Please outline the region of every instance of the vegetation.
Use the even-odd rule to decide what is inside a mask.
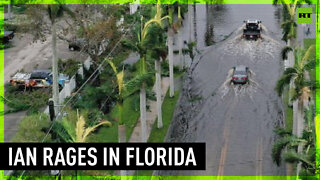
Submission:
[[[58,138],[59,141],[66,142],[76,142],[81,143],[88,142],[87,140],[88,136],[92,134],[97,128],[103,125],[111,126],[112,125],[110,122],[103,119],[97,119],[94,121],[89,122],[85,120],[83,115],[78,115],[78,112],[76,116],[76,120],[72,119],[69,118],[75,116],[68,116],[62,120],[55,123],[53,129],[55,134]]]
[[[306,112],[305,120],[307,128],[303,132],[302,137],[298,137],[292,134],[290,130],[280,128],[275,130],[276,134],[280,137],[273,146],[272,153],[272,158],[275,163],[279,166],[282,160],[289,163],[301,163],[302,170],[300,171],[300,175],[303,180],[305,176],[311,176],[315,175],[316,171],[316,166],[315,162],[316,158],[316,150],[315,143],[316,139],[315,134],[315,126],[314,122],[315,114],[315,110],[312,105]],[[296,149],[302,144],[302,151],[297,153]]]
[[[43,140],[53,142],[125,142],[129,140],[139,118],[146,119],[146,112],[148,108],[146,102],[147,98],[155,100],[155,93],[151,90],[156,80],[160,84],[161,75],[169,75],[169,64],[165,61],[167,54],[167,48],[165,44],[167,39],[167,34],[164,27],[167,11],[162,11],[162,5],[150,6],[143,6],[140,10],[140,14],[144,15],[143,20],[138,13],[131,16],[125,14],[128,10],[128,5],[101,6],[97,8],[93,5],[89,5],[87,11],[81,11],[88,6],[78,6],[72,12],[61,4],[55,5],[37,5],[25,11],[30,16],[34,15],[30,25],[34,28],[39,26],[39,31],[33,32],[37,39],[45,38],[42,33],[52,31],[52,47],[55,51],[55,33],[58,38],[67,40],[64,35],[60,25],[62,21],[67,23],[70,18],[61,17],[64,11],[70,13],[72,20],[77,26],[65,33],[73,33],[74,38],[84,38],[85,44],[82,50],[89,54],[94,64],[89,71],[84,69],[84,79],[77,78],[77,87],[79,91],[67,99],[68,103],[64,110],[63,117],[56,120],[51,124],[46,115],[46,122],[37,114],[33,114],[27,117],[37,124],[32,130],[39,133],[33,141],[38,142]],[[168,92],[161,107],[165,112],[164,116],[161,111],[159,116],[163,117],[163,125],[159,126],[155,122],[149,142],[163,141],[173,116],[174,108],[180,93],[176,92],[174,98],[169,98]],[[57,61],[58,72],[72,76],[78,71],[78,62],[73,59]],[[140,61],[132,65],[123,65],[122,62],[132,50],[140,54]],[[121,46],[117,46],[116,50],[109,53],[118,41],[122,33],[119,29],[129,29],[128,35],[121,42]],[[33,21],[37,18],[43,20],[35,10],[47,14],[51,22],[47,24],[43,21]],[[30,134],[22,134],[27,126],[24,119],[20,126],[18,140]],[[44,107],[51,95],[48,91],[48,96],[44,97],[38,107]],[[11,103],[11,107],[28,109],[28,107],[18,106],[23,97],[18,97],[19,103]],[[85,16],[84,21],[80,21],[80,16],[97,11],[98,16]],[[101,70],[97,74],[92,74],[101,62],[103,64]],[[157,99],[161,98],[161,88],[157,88]],[[124,23],[116,25],[124,13]],[[39,91],[21,92],[29,95],[43,91]],[[97,174],[91,171],[81,171],[82,174]],[[48,135],[44,135],[52,124],[52,130]],[[113,171],[105,171],[99,174],[113,174]],[[159,64],[153,64],[161,61],[166,63]],[[120,128],[125,126],[125,132]],[[86,86],[82,86],[86,79]],[[43,30],[45,25],[48,31]],[[13,98],[12,95],[4,98]],[[16,93],[16,88],[11,91]],[[145,135],[142,140],[147,140]],[[79,17],[73,17],[74,13]],[[105,32],[105,28],[111,31]],[[42,123],[36,123],[40,119]],[[142,128],[143,133],[147,131]],[[153,75],[157,73],[157,78]],[[134,25],[128,25],[129,22]],[[180,73],[177,69],[173,69]],[[153,67],[156,67],[154,72]]]
[[[50,121],[48,115],[43,113],[36,113],[38,114],[34,114],[24,117],[22,120],[19,125],[18,131],[15,135],[12,140],[14,142],[41,142],[46,136],[47,131],[50,124]],[[49,134],[46,142],[51,142],[51,135]]]
[[[49,92],[48,89],[40,89],[24,91],[20,90],[16,87],[14,87],[10,84],[6,84],[5,87],[5,96],[0,98],[5,104],[8,108],[4,111],[4,114],[26,110],[28,114],[36,113],[40,112],[41,108],[45,107],[47,104],[48,100],[51,96],[50,90]]]
[[[69,59],[65,60],[59,59],[58,62],[58,68],[59,72],[67,75],[71,78],[72,76],[76,74],[79,68],[79,62],[77,60],[73,59]]]

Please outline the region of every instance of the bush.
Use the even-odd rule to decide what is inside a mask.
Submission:
[[[59,72],[60,72],[69,76],[70,77],[71,77],[77,73],[79,66],[79,62],[74,59],[69,59],[65,60],[59,59],[58,62]]]
[[[28,114],[36,113],[40,111],[40,109],[46,106],[48,101],[51,96],[51,92],[47,89],[41,89],[30,91],[18,91],[16,87],[11,86],[10,84],[6,84],[5,87],[5,97],[1,100],[10,108],[4,112],[5,114],[24,110],[28,110]]]
[[[18,131],[11,141],[15,142],[41,142],[44,138],[50,125],[49,116],[43,113],[38,113],[36,114],[30,115],[23,118],[19,125]],[[45,142],[51,141],[51,137],[50,134],[49,134]]]
[[[18,27],[16,24],[12,24],[6,23],[4,25],[4,30],[7,31],[17,31]]]

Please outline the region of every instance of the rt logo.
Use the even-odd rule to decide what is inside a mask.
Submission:
[[[312,23],[312,8],[297,8],[297,23]]]

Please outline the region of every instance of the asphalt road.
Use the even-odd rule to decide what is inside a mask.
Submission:
[[[179,107],[175,116],[172,133],[169,140],[183,142],[206,142],[206,171],[165,171],[157,172],[161,175],[189,175],[234,176],[285,176],[285,167],[277,167],[271,160],[271,150],[275,139],[273,130],[277,126],[283,124],[283,113],[280,99],[274,90],[276,83],[282,72],[280,53],[284,43],[280,41],[281,33],[279,21],[276,17],[276,8],[270,5],[226,5],[222,11],[224,18],[220,19],[221,15],[210,18],[215,27],[216,39],[220,41],[212,46],[205,48],[197,59],[199,63],[195,63],[194,70],[186,80]],[[256,41],[249,41],[241,38],[242,26],[242,20],[255,17],[263,21],[263,38]],[[252,73],[249,85],[230,85],[230,69],[237,65],[244,65],[249,67]]]

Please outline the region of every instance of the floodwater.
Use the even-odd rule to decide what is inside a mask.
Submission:
[[[172,142],[206,142],[206,171],[157,171],[158,175],[185,175],[236,176],[285,176],[285,166],[278,167],[272,162],[271,153],[272,146],[276,138],[273,131],[276,126],[283,125],[283,113],[280,99],[274,90],[276,83],[282,72],[280,52],[284,44],[281,40],[281,33],[278,9],[271,5],[220,5],[219,7],[202,5],[196,5],[196,37],[201,54],[195,60],[184,82],[182,95],[179,106],[173,120],[172,133],[168,140]],[[258,19],[262,21],[263,25],[262,39],[255,41],[249,41],[241,38],[243,23],[247,19]],[[234,85],[230,83],[231,68],[238,65],[244,65],[250,68],[250,82],[245,85]],[[204,35],[210,24],[213,28],[213,45],[206,46]]]

